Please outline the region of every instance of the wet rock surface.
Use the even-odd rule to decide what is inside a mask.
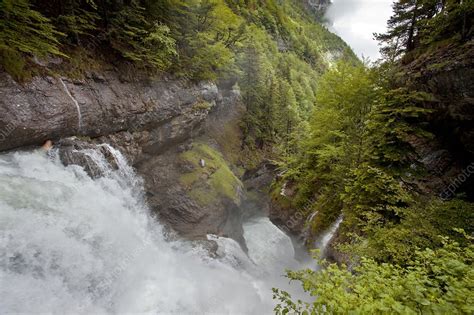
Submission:
[[[427,53],[408,63],[404,67],[404,72],[400,80],[402,84],[410,88],[427,92],[434,96],[435,102],[426,105],[433,111],[429,118],[430,124],[429,128],[437,137],[443,146],[451,152],[455,152],[457,157],[465,164],[474,161],[474,42],[471,41],[460,47],[448,46],[438,49],[431,53]]]
[[[193,84],[185,81],[166,78],[151,80],[124,81],[118,73],[108,72],[81,80],[75,80],[57,77],[34,77],[31,82],[23,84],[16,83],[6,72],[0,72],[0,151],[30,145],[40,145],[47,139],[58,139],[70,136],[79,136],[98,137],[124,131],[138,132],[146,130],[150,132],[145,150],[152,152],[165,145],[167,140],[183,137],[188,130],[194,128],[197,122],[207,115],[207,111],[211,109],[218,97],[218,91],[216,85],[207,83]],[[207,102],[208,106],[194,106],[201,102]]]
[[[228,196],[217,194],[212,194],[214,187],[207,189],[213,170],[198,173],[192,184],[187,184],[186,178],[187,174],[191,174],[197,167],[198,160],[193,164],[189,164],[182,160],[181,155],[189,151],[176,147],[144,163],[138,167],[138,172],[143,176],[149,204],[153,211],[158,213],[163,222],[167,222],[171,227],[181,235],[193,239],[205,239],[207,234],[212,234],[230,237],[243,243],[241,219],[242,217],[240,208],[241,196],[237,186],[232,199]]]

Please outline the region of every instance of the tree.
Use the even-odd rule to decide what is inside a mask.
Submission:
[[[465,1],[457,0],[445,0],[443,1],[439,1],[436,12],[431,19],[426,19],[426,30],[423,35],[423,43],[428,44],[448,38],[453,38],[461,42],[465,42],[472,38],[474,31],[474,1],[470,0]]]
[[[382,54],[390,60],[393,60],[402,54],[412,51],[419,45],[420,39],[419,35],[424,32],[425,22],[433,17],[437,13],[438,3],[442,0],[397,0],[393,6],[393,14],[388,21],[388,31],[384,34],[375,34],[376,39],[385,45],[381,50]]]
[[[57,31],[50,20],[37,11],[32,9],[28,0],[3,0],[0,4],[0,45],[1,63],[4,68],[18,78],[22,75],[24,64],[23,55],[43,57],[49,54],[56,55],[65,56],[59,49],[59,38],[64,35]]]
[[[274,298],[280,302],[275,309],[276,314],[294,313],[299,314],[321,314],[325,313],[336,314],[455,314],[472,314],[474,310],[474,270],[472,266],[474,259],[474,247],[472,243],[465,247],[445,238],[442,247],[434,250],[428,249],[417,251],[414,259],[410,261],[406,267],[386,263],[380,264],[370,259],[362,259],[359,265],[351,272],[344,266],[322,262],[323,270],[315,271],[310,269],[299,271],[291,271],[286,275],[289,279],[301,282],[304,290],[314,297],[313,302],[307,303],[300,301],[293,301],[288,293],[274,288]]]
[[[261,61],[264,57],[259,48],[254,40],[250,39],[243,52],[240,62],[240,66],[242,73],[239,83],[242,90],[242,99],[246,109],[245,115],[242,120],[243,132],[244,137],[243,144],[248,146],[252,146],[255,144],[261,148],[263,145],[263,132],[260,124],[265,120],[262,120],[263,105],[265,102],[263,90],[265,90],[264,81],[264,75]]]
[[[35,5],[50,19],[57,29],[67,35],[64,39],[70,43],[76,45],[80,44],[81,37],[92,37],[97,29],[100,17],[98,13],[98,6],[94,0],[74,0],[48,1],[32,0]]]
[[[128,6],[126,6],[112,16],[109,34],[111,46],[122,54],[126,58],[139,64],[161,70],[167,69],[176,55],[175,40],[169,35],[170,31],[167,26],[154,22],[151,23],[147,21],[144,8],[139,5],[137,1],[132,0]]]
[[[473,33],[474,3],[472,0],[399,0],[393,4],[394,13],[388,22],[388,31],[384,34],[375,34],[375,37],[384,45],[381,50],[382,54],[390,60],[394,60],[401,55],[412,51],[418,47],[424,47],[433,43],[449,39],[453,39],[460,42],[465,42],[472,38]]]

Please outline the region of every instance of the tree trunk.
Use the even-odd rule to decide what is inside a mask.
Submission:
[[[408,36],[406,48],[407,52],[408,52],[414,49],[414,36],[416,25],[417,20],[418,16],[418,1],[416,1],[415,4],[415,8],[414,8],[411,22],[408,34]]]

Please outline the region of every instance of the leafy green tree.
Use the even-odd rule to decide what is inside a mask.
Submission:
[[[384,92],[377,101],[370,115],[370,119],[367,124],[368,137],[370,137],[370,159],[381,165],[390,167],[399,171],[409,166],[413,156],[413,150],[408,140],[412,136],[417,136],[428,138],[432,135],[423,128],[423,122],[431,111],[423,106],[424,103],[428,103],[434,101],[433,96],[425,92],[411,91],[405,88],[395,88]]]
[[[245,115],[242,120],[242,124],[244,137],[244,145],[252,147],[254,145],[263,148],[265,133],[262,123],[265,121],[263,116],[265,112],[264,105],[266,103],[264,91],[265,91],[264,79],[265,75],[262,65],[262,59],[265,58],[256,42],[251,38],[244,50],[240,62],[240,66],[242,73],[239,83],[242,90],[242,99],[246,109]]]
[[[341,62],[321,77],[312,116],[309,122],[309,133],[301,139],[302,144],[300,151],[295,153],[296,157],[282,167],[286,172],[285,178],[289,179],[296,178],[300,184],[299,191],[309,199],[317,192],[318,196],[314,208],[319,211],[321,215],[317,216],[314,223],[314,229],[321,229],[326,227],[342,212],[342,195],[345,191],[345,186],[349,175],[355,167],[359,166],[364,160],[367,146],[366,127],[366,120],[380,91],[370,70],[362,65],[354,66],[347,63]]]
[[[351,230],[351,241],[339,247],[341,251],[349,253],[354,257],[370,257],[378,262],[390,262],[402,266],[406,266],[407,262],[414,259],[415,249],[432,248],[439,248],[442,244],[442,239],[438,235],[444,235],[458,242],[463,246],[468,245],[468,240],[459,233],[455,232],[456,228],[464,229],[468,234],[473,232],[472,222],[474,222],[474,205],[469,202],[457,199],[443,201],[431,196],[407,196],[406,190],[391,197],[386,196],[382,198],[391,198],[393,212],[395,220],[388,221],[387,219],[370,221],[365,219],[368,224],[361,224],[357,227],[362,230],[365,237],[355,236],[356,229]],[[398,198],[405,196],[412,199],[408,207],[402,207],[393,202],[398,194]],[[380,200],[382,194],[378,194],[372,204]],[[368,218],[378,218],[369,212]],[[344,221],[351,220],[348,214]],[[367,191],[360,191],[363,196]],[[363,209],[360,214],[368,212]]]
[[[306,292],[314,298],[312,302],[293,301],[289,294],[274,288],[274,298],[280,302],[275,309],[276,314],[296,313],[301,314],[420,314],[472,314],[474,310],[474,270],[472,266],[474,258],[474,246],[471,244],[464,246],[445,238],[442,247],[434,250],[428,249],[417,251],[414,258],[404,267],[386,263],[380,264],[370,259],[364,259],[351,271],[345,266],[320,262],[324,269],[316,271],[310,269],[299,271],[290,271],[287,275],[289,279],[299,281]]]
[[[228,76],[235,74],[234,60],[235,54],[234,49],[244,35],[245,31],[243,20],[231,10],[227,6],[223,0],[208,0],[204,1],[190,1],[186,3],[181,3],[171,15],[171,25],[173,25],[173,36],[177,42],[178,52],[180,56],[178,62],[174,68],[178,74],[198,80],[215,80],[219,77]]]

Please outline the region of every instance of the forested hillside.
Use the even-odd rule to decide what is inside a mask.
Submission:
[[[340,261],[347,265],[328,265],[321,261],[327,268],[319,272],[309,270],[289,273],[289,278],[301,281],[305,289],[316,299],[314,303],[293,303],[285,292],[275,291],[282,304],[275,310],[283,315],[289,310],[300,312],[361,313],[472,313],[474,305],[473,287],[474,279],[472,238],[474,218],[472,191],[473,158],[467,124],[472,125],[472,83],[473,75],[472,68],[474,3],[470,1],[401,1],[394,2],[394,14],[388,22],[388,32],[376,36],[382,43],[383,60],[371,68],[340,63],[322,76],[309,125],[309,133],[302,137],[300,149],[282,162],[283,177],[274,194],[275,202],[289,208],[307,208],[306,215],[314,214],[308,224],[315,235],[326,228],[339,217],[343,219],[337,237],[333,243]],[[446,150],[450,150],[459,167],[455,172],[444,164]],[[282,184],[297,191],[291,200],[278,193]],[[425,143],[436,143],[444,149],[427,157]],[[434,183],[448,172],[453,172],[447,180]]]
[[[228,1],[222,0],[190,1],[168,0],[120,1],[70,0],[66,1],[6,0],[1,2],[0,47],[2,67],[18,80],[27,80],[33,75],[50,71],[80,78],[89,70],[100,69],[105,63],[127,68],[129,73],[146,73],[150,76],[157,76],[166,73],[196,81],[209,80],[233,84],[238,80],[246,110],[242,125],[244,137],[243,148],[247,150],[249,157],[245,163],[256,164],[264,151],[270,151],[274,144],[283,144],[285,153],[294,150],[297,145],[295,137],[306,132],[306,122],[314,104],[318,79],[335,61],[344,60],[357,64],[357,59],[349,47],[338,37],[316,22],[321,16],[320,12],[306,9],[300,1]],[[63,59],[61,66],[56,66],[54,56]]]

